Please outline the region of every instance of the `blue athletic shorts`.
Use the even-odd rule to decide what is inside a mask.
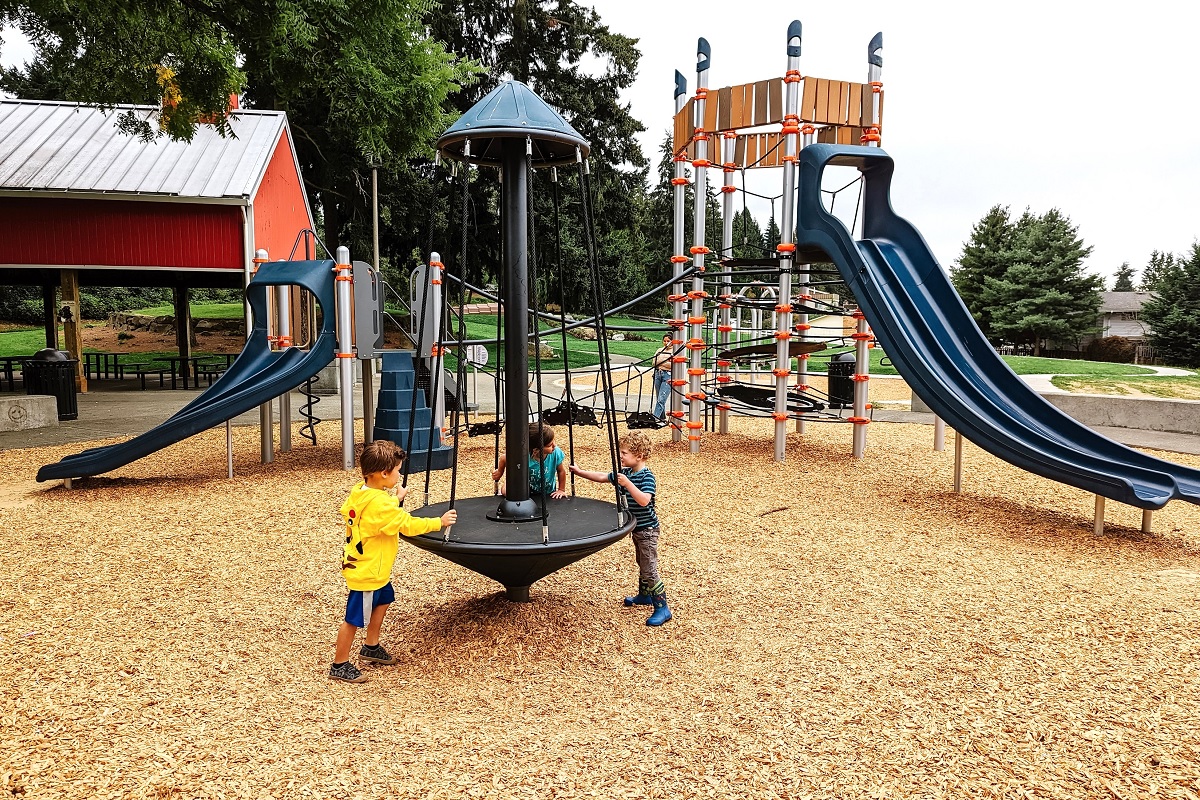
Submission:
[[[390,582],[385,586],[373,591],[351,591],[348,595],[345,618],[346,622],[359,628],[366,628],[374,608],[394,602],[395,598],[394,588]]]

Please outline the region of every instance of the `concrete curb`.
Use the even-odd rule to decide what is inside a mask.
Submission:
[[[1055,392],[1038,392],[1047,401],[1082,424],[1095,427],[1110,427],[1200,435],[1200,401],[1121,397],[1121,396]],[[911,408],[915,412],[931,413],[930,408],[914,393]]]

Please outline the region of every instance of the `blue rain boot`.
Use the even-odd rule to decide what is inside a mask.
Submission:
[[[651,599],[654,610],[650,617],[646,620],[646,625],[657,627],[672,619],[672,614],[668,606],[667,601],[664,584],[660,581],[654,588]]]
[[[639,581],[638,590],[638,594],[632,597],[628,596],[624,598],[623,602],[626,607],[631,607],[635,605],[652,605],[651,585],[646,581]]]

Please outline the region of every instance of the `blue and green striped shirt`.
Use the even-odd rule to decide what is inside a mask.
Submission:
[[[635,519],[635,529],[639,530],[659,528],[660,524],[655,511],[656,478],[647,466],[636,472],[627,467],[623,467],[619,472],[629,477],[633,484],[641,491],[651,495],[651,501],[647,506],[642,506],[635,501],[628,489],[623,486],[617,487],[624,496]],[[614,475],[610,472],[607,480],[615,484]]]

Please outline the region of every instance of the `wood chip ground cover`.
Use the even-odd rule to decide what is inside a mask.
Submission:
[[[816,425],[790,436],[786,463],[774,463],[768,421],[735,419],[729,436],[707,435],[699,456],[653,431],[664,533],[660,556],[676,620],[656,631],[619,601],[637,582],[627,539],[534,585],[531,604],[509,603],[494,583],[403,545],[394,572],[397,598],[382,638],[401,664],[368,669],[364,685],[334,684],[326,676],[345,589],[338,571],[340,503],[354,477],[341,471],[336,425],[319,426],[320,447],[300,446],[261,466],[256,428],[234,428],[236,479],[225,480],[224,431],[209,431],[71,491],[32,483],[37,467],[83,449],[75,446],[0,452],[6,483],[24,489],[24,502],[0,505],[0,669],[0,792],[27,798],[403,798],[1200,797],[1200,508],[1176,502],[1154,515],[1152,535],[1140,533],[1140,511],[1110,503],[1106,533],[1093,534],[1091,496],[1007,466],[967,443],[965,493],[952,494],[953,439],[935,453],[929,426],[871,424],[867,460],[851,458],[849,425]],[[492,439],[463,442],[458,495],[489,494]],[[596,469],[608,463],[604,438],[595,429],[577,435],[577,462]],[[448,497],[449,473],[432,478],[433,499]],[[579,493],[607,497],[604,487],[581,483]],[[1170,459],[1200,467],[1200,458],[1170,454]]]

